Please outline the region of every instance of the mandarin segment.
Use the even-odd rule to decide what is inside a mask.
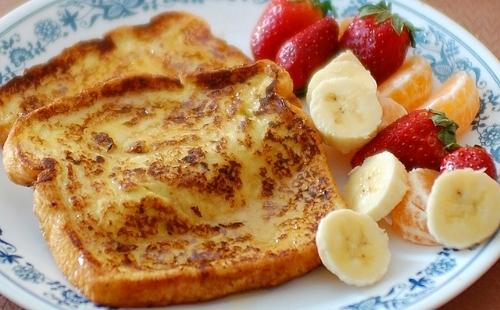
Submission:
[[[379,94],[383,97],[387,97],[391,98],[403,106],[408,111],[414,110],[419,106],[430,96],[432,89],[432,69],[430,65],[423,57],[417,55],[408,58],[397,71],[378,87]]]
[[[338,37],[339,39],[340,40],[342,36],[349,26],[353,19],[353,18],[351,15],[350,17],[346,17],[338,21],[339,31]]]
[[[430,234],[427,225],[426,205],[434,180],[438,177],[439,173],[435,170],[420,168],[409,171],[409,180],[410,188],[401,202],[394,208],[389,216],[390,220],[387,224],[391,230],[400,236],[404,239],[416,244],[425,245],[436,245],[438,244]]]
[[[381,97],[379,94],[378,100],[382,108],[383,113],[381,126],[379,126],[379,130],[382,130],[401,117],[407,114],[407,112],[405,108],[394,100],[386,97]]]
[[[480,105],[479,94],[474,79],[465,72],[461,71],[454,74],[443,83],[441,87],[423,104],[421,108],[432,109],[445,113],[448,117],[457,123],[459,127],[457,131],[458,136],[462,135],[468,131],[479,110]]]

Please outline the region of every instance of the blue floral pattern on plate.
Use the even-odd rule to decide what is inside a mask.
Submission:
[[[63,284],[57,281],[53,281],[49,279],[42,273],[35,268],[34,265],[26,261],[22,256],[17,254],[17,248],[12,244],[6,241],[1,238],[3,233],[0,226],[0,264],[5,264],[10,265],[14,273],[20,280],[40,285],[45,285],[47,289],[44,293],[44,295],[60,306],[65,306],[73,308],[76,308],[82,305],[90,304],[89,300],[82,296],[74,290]]]
[[[434,291],[437,282],[436,279],[450,272],[456,265],[456,260],[453,255],[457,250],[444,247],[437,255],[437,258],[424,269],[416,273],[414,277],[409,278],[406,283],[401,283],[393,286],[385,295],[370,297],[357,303],[343,307],[342,309],[350,310],[373,309],[400,309],[412,304]]]
[[[101,22],[128,18],[142,12],[154,12],[178,3],[185,4],[204,4],[207,0],[65,0],[55,2],[57,7],[53,16],[44,16],[34,23],[33,30],[34,40],[24,40],[20,33],[0,34],[0,55],[4,55],[8,61],[0,65],[0,84],[6,83],[25,69],[29,61],[46,53],[49,46],[73,33],[91,29]],[[417,34],[417,48],[414,52],[428,59],[432,65],[435,76],[441,81],[445,80],[453,73],[459,70],[464,70],[474,77],[481,94],[481,103],[480,112],[473,125],[473,130],[477,131],[480,143],[492,153],[496,162],[500,164],[500,126],[489,116],[494,112],[500,112],[498,87],[493,90],[483,78],[481,69],[461,53],[461,46],[435,24],[435,26],[428,26]],[[346,306],[342,309],[401,309],[413,304],[435,291],[442,279],[450,275],[451,271],[458,267],[454,249],[442,248],[427,266],[402,283],[395,284],[383,295],[372,296],[353,304]],[[23,282],[44,287],[43,296],[56,306],[68,308],[81,308],[92,303],[74,290],[63,283],[50,279],[36,268],[35,264],[27,261],[17,250],[16,246],[2,238],[3,233],[0,226],[0,265],[8,266],[16,277]],[[354,15],[360,6],[368,2],[367,0],[351,0],[337,5],[341,16]],[[267,0],[240,0],[261,4]],[[238,0],[224,0],[233,2]]]

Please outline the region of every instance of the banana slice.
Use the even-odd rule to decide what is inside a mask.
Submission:
[[[366,89],[364,82],[354,78],[334,78],[322,82],[316,87],[313,93],[310,108],[310,113],[314,123],[319,131],[321,132],[326,143],[333,146],[343,153],[348,153],[358,149],[366,143],[375,135],[382,120],[382,109],[379,103],[375,92],[372,92]]]
[[[458,248],[466,248],[484,240],[493,234],[498,228],[500,224],[500,185],[485,173],[481,171],[476,171],[469,169],[462,169],[443,173],[435,181],[430,193],[427,208],[427,224],[431,235],[439,242],[446,246]]]
[[[387,271],[390,261],[390,254],[387,234],[377,224],[373,219],[366,215],[346,209],[340,209],[331,212],[320,221],[316,237],[316,243],[321,261],[328,270],[336,275],[344,282],[351,285],[360,286],[370,285],[381,279]]]
[[[307,105],[310,105],[312,98],[312,94],[316,88],[321,82],[332,78],[343,77],[355,79],[363,83],[366,89],[373,93],[377,91],[377,86],[376,82],[368,70],[366,70],[356,56],[349,50],[347,50],[336,57],[324,67],[316,72],[312,77],[307,87],[306,100]]]
[[[376,221],[378,221],[390,213],[395,206],[402,200],[409,187],[408,174],[403,164],[390,152],[385,151],[366,158],[362,165],[355,168],[351,171],[345,188],[344,195],[345,200],[348,207],[354,210],[368,215]]]

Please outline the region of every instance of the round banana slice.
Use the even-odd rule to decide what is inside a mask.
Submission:
[[[310,106],[310,114],[315,125],[322,135],[326,143],[336,148],[343,153],[348,153],[358,149],[366,143],[375,135],[382,120],[382,109],[379,103],[375,92],[368,91],[365,86],[364,82],[354,78],[335,78],[323,81],[314,89]]]
[[[318,85],[323,81],[333,78],[342,77],[356,79],[362,82],[364,85],[370,92],[375,93],[377,89],[377,85],[376,82],[367,70],[359,63],[348,61],[342,61],[340,62],[336,62],[333,66],[328,66],[316,72],[312,77],[309,83],[307,88],[306,99],[306,103],[310,105],[312,94]]]
[[[339,279],[348,284],[358,286],[363,286],[372,284],[381,279],[387,271],[390,261],[390,254],[387,234],[380,228],[374,220],[365,214],[357,213],[348,209],[340,209],[331,212],[320,221],[316,237],[316,243],[321,261],[328,270],[339,277]]]
[[[498,228],[500,224],[500,185],[485,173],[481,171],[475,171],[471,169],[462,169],[443,173],[435,180],[430,193],[427,206],[427,224],[431,235],[439,242],[446,246],[458,248],[466,248],[484,240],[493,234]]]
[[[324,67],[316,72],[312,77],[308,84],[306,96],[306,103],[309,105],[312,99],[312,93],[321,82],[332,78],[341,77],[356,79],[363,83],[366,88],[372,93],[377,92],[377,83],[371,75],[369,71],[365,69],[365,68],[354,54],[349,49],[336,57]]]
[[[362,165],[355,168],[351,171],[344,191],[344,196],[347,206],[354,210],[368,215],[376,221],[378,221],[390,213],[395,206],[403,199],[409,187],[408,174],[403,164],[390,152],[385,151],[366,158]]]

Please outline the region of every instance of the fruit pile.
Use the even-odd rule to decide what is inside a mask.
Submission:
[[[348,209],[334,210],[319,223],[316,239],[319,255],[324,265],[346,283],[359,286],[372,284],[382,278],[389,266],[390,258],[387,235],[380,225],[391,230],[408,241],[422,245],[442,245],[458,248],[466,248],[482,241],[494,234],[500,224],[500,191],[494,163],[490,155],[480,146],[459,146],[457,139],[468,131],[479,110],[479,95],[473,79],[466,72],[457,72],[435,89],[431,66],[422,56],[407,56],[408,47],[414,46],[414,27],[392,11],[390,5],[383,2],[363,6],[357,15],[338,22],[328,14],[333,8],[319,1],[271,0],[258,23],[252,36],[252,50],[256,59],[266,58],[274,60],[289,72],[296,92],[306,90],[305,104],[316,127],[326,143],[350,158],[353,167],[343,194]]]

